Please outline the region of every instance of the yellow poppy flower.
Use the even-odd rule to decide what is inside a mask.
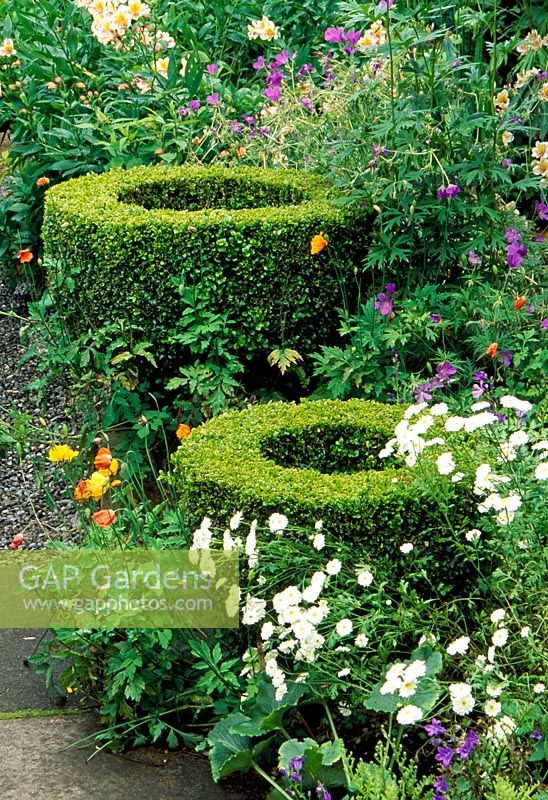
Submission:
[[[95,500],[100,500],[103,495],[108,491],[110,484],[108,474],[106,475],[101,471],[94,471],[87,482],[87,488],[91,497]]]
[[[67,445],[56,445],[49,449],[48,456],[47,455],[48,460],[55,463],[58,462],[70,462],[79,455],[79,451],[75,451]]]

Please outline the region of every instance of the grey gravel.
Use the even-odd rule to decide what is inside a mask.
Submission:
[[[55,467],[46,460],[48,444],[27,446],[21,455],[9,450],[0,456],[0,549],[7,549],[15,534],[23,534],[25,540],[21,549],[42,549],[51,539],[77,539],[76,517],[68,488],[55,473]],[[74,431],[74,418],[68,407],[66,388],[61,384],[54,385],[48,393],[47,408],[39,408],[36,396],[25,389],[36,376],[36,364],[31,361],[20,363],[25,351],[18,338],[22,320],[4,315],[12,311],[24,317],[28,293],[23,283],[15,290],[10,290],[9,282],[0,278],[0,372],[0,420],[11,423],[14,413],[29,413],[35,425],[40,426],[40,417],[44,418],[50,428],[66,423]],[[44,472],[45,484],[42,488],[36,480],[40,472]]]

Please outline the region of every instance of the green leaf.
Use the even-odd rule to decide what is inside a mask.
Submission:
[[[234,772],[250,767],[252,763],[251,744],[250,738],[233,732],[233,728],[245,718],[243,714],[236,712],[218,722],[208,736],[208,743],[213,745],[209,753],[213,779],[217,782],[222,778]]]

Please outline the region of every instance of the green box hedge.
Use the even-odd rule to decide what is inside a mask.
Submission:
[[[427,489],[420,483],[416,472],[378,458],[378,453],[393,435],[394,427],[402,418],[404,407],[359,400],[327,401],[258,405],[243,411],[225,413],[193,431],[173,456],[175,486],[187,507],[192,525],[207,516],[224,525],[235,511],[242,511],[247,519],[259,518],[263,523],[272,512],[286,513],[292,523],[311,527],[318,518],[323,520],[325,528],[339,538],[367,544],[368,553],[402,557],[397,548],[405,541],[432,538],[432,511],[438,507],[440,478],[434,468]]]
[[[355,283],[354,265],[362,257],[367,237],[365,214],[334,207],[328,197],[330,187],[314,174],[255,168],[197,167],[140,167],[126,171],[118,170],[76,178],[56,186],[47,192],[43,232],[47,285],[73,330],[82,331],[101,323],[129,318],[146,329],[142,337],[152,341],[158,353],[171,360],[177,353],[165,346],[166,332],[173,328],[183,311],[181,296],[171,279],[183,276],[186,284],[199,287],[199,295],[210,299],[211,311],[228,312],[237,324],[239,353],[248,357],[263,355],[282,342],[305,353],[332,338],[337,324],[336,308],[341,304],[340,280],[350,294]],[[330,244],[314,257],[310,252],[311,238],[322,231]]]

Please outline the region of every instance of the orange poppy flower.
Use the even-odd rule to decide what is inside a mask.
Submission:
[[[91,518],[99,527],[104,528],[109,526],[113,524],[116,520],[116,514],[113,509],[102,509],[92,514]]]
[[[49,178],[45,176],[41,176],[36,180],[36,184],[38,187],[42,187],[47,185],[51,182]]]
[[[84,502],[91,498],[91,493],[88,484],[87,480],[80,480],[74,490],[74,496],[77,502]]]
[[[527,301],[525,296],[520,296],[515,300],[514,304],[514,308],[517,310],[521,309],[526,303]]]
[[[187,424],[181,423],[178,427],[176,431],[176,435],[180,440],[187,437],[191,435],[191,428]]]
[[[328,245],[328,240],[323,236],[323,232],[312,237],[310,244],[310,251],[312,255],[316,254],[320,252]]]
[[[34,259],[34,255],[30,249],[21,249],[18,253],[18,258],[21,263],[27,263]]]
[[[104,469],[110,469],[112,461],[112,455],[111,451],[107,448],[101,447],[98,451],[96,456],[94,460],[94,465],[97,470]]]
[[[494,358],[496,357],[499,347],[498,343],[494,342],[489,345],[486,350],[486,353],[489,357]]]

